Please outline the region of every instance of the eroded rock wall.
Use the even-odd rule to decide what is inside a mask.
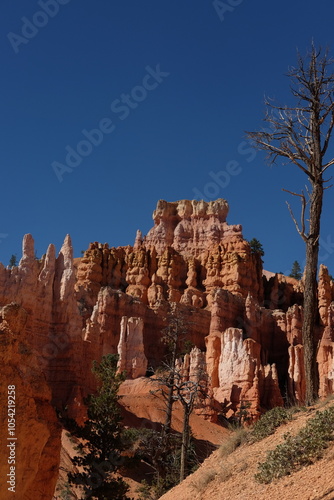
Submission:
[[[2,445],[0,451],[0,484],[1,498],[13,498],[29,500],[38,499],[51,499],[55,487],[60,458],[61,438],[61,429],[55,410],[51,404],[52,392],[28,337],[29,313],[16,302],[12,302],[0,308],[0,355],[1,371],[0,414]]]
[[[162,332],[167,323],[168,313],[176,309],[187,326],[187,337],[195,348],[181,363],[186,377],[193,380],[199,370],[205,373],[205,396],[197,411],[214,420],[218,407],[236,413],[242,401],[248,401],[254,418],[264,410],[287,402],[302,401],[305,394],[301,327],[303,315],[303,282],[278,274],[262,273],[261,255],[251,251],[249,243],[243,239],[241,226],[232,226],[227,223],[228,205],[224,199],[209,203],[185,200],[170,203],[160,199],[153,215],[154,226],[145,237],[138,231],[133,246],[110,248],[107,243],[91,243],[81,259],[74,259],[70,238],[66,237],[58,256],[52,244],[41,260],[35,258],[33,238],[29,235],[24,236],[22,258],[18,267],[6,268],[0,263],[0,299],[2,336],[1,353],[5,368],[2,389],[13,376],[20,390],[22,410],[31,400],[31,407],[21,425],[37,419],[41,438],[30,453],[41,458],[35,476],[37,485],[42,482],[43,473],[51,485],[53,480],[43,464],[44,456],[56,467],[56,457],[48,458],[50,446],[57,452],[60,442],[53,408],[65,409],[80,421],[85,418],[84,396],[96,389],[96,381],[91,372],[92,362],[109,353],[119,353],[121,369],[127,369],[128,377],[135,378],[150,373],[160,366],[166,353],[166,347],[161,341]],[[334,391],[334,288],[326,267],[321,267],[319,275],[319,320],[314,336],[319,345],[318,360],[321,397]],[[35,498],[50,498],[38,493]]]

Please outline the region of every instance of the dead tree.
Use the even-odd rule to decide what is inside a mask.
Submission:
[[[166,433],[169,433],[171,428],[172,414],[173,405],[175,401],[174,393],[175,389],[176,365],[176,361],[181,349],[185,343],[189,324],[187,324],[182,316],[181,312],[177,310],[176,304],[172,304],[171,311],[167,318],[168,325],[163,331],[162,342],[167,346],[168,352],[168,358],[164,365],[166,371],[166,375],[162,377],[157,377],[162,387],[166,387],[167,390],[162,389],[161,393],[166,402],[166,416],[164,429]]]
[[[311,405],[318,396],[318,377],[316,359],[317,349],[315,335],[315,328],[317,313],[317,277],[320,227],[324,190],[329,187],[325,185],[330,179],[324,179],[324,174],[334,162],[334,158],[328,158],[328,150],[334,124],[334,73],[330,70],[334,60],[329,58],[328,51],[317,50],[313,44],[311,50],[303,59],[298,52],[297,68],[291,68],[288,74],[292,82],[291,91],[296,103],[294,107],[286,106],[276,106],[270,101],[266,100],[267,112],[265,119],[269,127],[257,132],[248,132],[247,135],[258,149],[266,151],[269,163],[275,163],[277,159],[282,159],[300,169],[306,176],[310,185],[299,193],[287,191],[301,200],[301,216],[299,224],[289,204],[289,210],[298,232],[306,246],[306,262],[304,280],[304,300],[303,337],[306,390],[306,404]]]
[[[183,409],[183,419],[180,462],[180,483],[186,477],[190,439],[190,417],[199,398],[207,398],[207,374],[200,368],[190,377],[190,373],[184,367],[182,358],[178,358],[173,366],[165,364],[167,375],[154,377],[154,381],[160,386],[158,390],[151,391],[151,394],[156,395],[158,394],[163,396],[166,402],[166,414],[168,419],[169,412],[168,410],[172,411],[174,403],[180,402]],[[165,443],[168,441],[170,429],[165,426],[161,436]],[[169,400],[170,394],[172,402]],[[165,390],[166,386],[168,390]]]
[[[182,482],[186,475],[190,437],[190,416],[192,413],[196,402],[199,396],[205,394],[206,384],[203,385],[203,378],[199,370],[195,380],[185,380],[181,369],[175,373],[175,399],[181,402],[183,409],[183,424],[181,448],[180,469],[180,482]]]

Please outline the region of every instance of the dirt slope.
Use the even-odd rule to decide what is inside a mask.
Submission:
[[[123,409],[123,422],[126,426],[139,428],[147,428],[159,430],[165,419],[164,406],[163,400],[156,395],[150,393],[158,388],[151,379],[142,377],[134,380],[126,380],[120,387],[119,393],[120,397],[119,401]],[[207,456],[210,451],[218,446],[225,440],[229,433],[225,428],[210,422],[206,421],[200,416],[193,414],[190,421],[193,435],[195,439],[198,450]],[[67,480],[67,472],[73,468],[70,458],[77,454],[75,448],[77,439],[68,436],[65,430],[62,434],[62,447],[59,476],[56,493],[53,500],[59,500],[66,496],[74,500],[78,498],[71,487],[72,497],[69,493],[66,486]],[[152,471],[148,471],[143,467],[138,467],[130,476],[124,477],[125,481],[129,484],[130,488],[128,495],[136,500],[138,497],[137,490],[140,485],[140,480],[145,478],[144,474]],[[174,404],[172,426],[175,431],[182,432],[182,421],[183,412],[182,408]]]
[[[161,397],[157,394],[151,394],[158,389],[158,385],[150,378],[142,377],[134,380],[126,380],[120,387],[119,393],[120,397],[120,404],[124,407],[123,421],[125,425],[137,427],[137,428],[144,427],[156,429],[160,429],[160,424],[165,421],[165,415],[164,411],[165,405]],[[210,422],[193,413],[190,422],[192,431],[194,438],[200,441],[207,441],[214,445],[220,445],[229,433],[225,428]],[[175,403],[173,407],[173,411],[172,428],[178,432],[182,432],[183,416],[183,411],[182,406]]]
[[[290,431],[293,435],[304,425],[307,419],[315,415],[316,406],[306,412],[302,412],[291,422],[280,427],[275,434],[253,445],[243,445],[227,457],[223,457],[219,449],[213,453],[194,474],[190,476],[181,484],[162,496],[160,500],[251,500],[255,499],[268,500],[334,500],[334,443],[329,446],[321,460],[289,476],[276,481],[268,485],[261,485],[254,480],[254,475],[257,471],[257,464],[265,460],[267,450],[271,449],[281,442],[285,433]],[[332,401],[327,406],[334,405]],[[320,410],[325,409],[324,405]]]
[[[142,377],[134,380],[127,380],[121,386],[119,391],[120,399],[120,403],[123,407],[123,421],[125,425],[138,428],[148,428],[158,430],[161,428],[161,424],[165,421],[164,402],[157,394],[152,394],[158,387],[152,379]],[[205,420],[196,414],[192,414],[190,420],[191,429],[196,445],[198,453],[206,456],[211,452],[225,440],[229,433],[225,428]],[[141,470],[135,475],[124,477],[125,481],[130,485],[129,497],[138,498],[137,490],[140,485],[140,480],[148,477],[143,475],[140,477]],[[173,408],[172,428],[178,432],[182,432],[183,416],[183,408],[175,402]],[[152,471],[144,471],[149,473]]]
[[[283,440],[283,436],[287,431],[295,435],[307,420],[315,415],[317,408],[321,411],[334,404],[334,400],[325,405],[321,404],[306,411],[297,413],[292,421],[278,429],[275,434],[253,445],[243,445],[228,456],[224,456],[220,450],[214,451],[195,473],[190,476],[181,484],[162,496],[160,500],[293,500],[334,500],[334,442],[329,446],[321,460],[289,476],[276,481],[269,485],[261,485],[254,480],[254,475],[257,471],[257,464],[265,460],[267,450],[272,449]],[[145,427],[158,428],[164,417],[160,401],[149,392],[154,388],[148,379],[143,378],[123,383],[120,390],[121,403],[125,410],[125,424]],[[209,442],[216,445],[226,442],[230,433],[221,427],[203,420],[200,416],[193,415],[191,421],[193,433],[198,442]],[[71,467],[69,456],[75,454],[71,440],[63,432],[63,447],[61,463],[60,484],[66,482],[66,471]],[[140,477],[124,477],[130,486],[130,496],[137,497],[136,491],[139,485]],[[182,409],[176,409],[172,426],[177,430],[181,430],[182,420]],[[61,499],[60,492],[65,490],[63,485],[54,498]]]

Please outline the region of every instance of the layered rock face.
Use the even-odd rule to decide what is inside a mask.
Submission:
[[[333,283],[330,279],[327,268],[320,265],[318,294],[319,298],[319,310],[321,326],[322,335],[317,334],[320,339],[317,360],[318,361],[320,385],[319,388],[319,397],[325,397],[334,392],[334,313],[333,290]]]
[[[2,446],[0,453],[0,489],[2,498],[42,499],[51,498],[55,487],[60,458],[61,439],[61,429],[54,409],[51,405],[51,390],[46,381],[38,359],[29,341],[27,328],[29,324],[29,316],[26,310],[17,303],[13,302],[0,309],[0,347],[1,381],[0,402]]]
[[[27,335],[27,340],[39,359],[39,363],[50,385],[55,405],[60,407],[68,401],[72,401],[71,395],[75,389],[76,381],[82,377],[82,366],[73,366],[72,359],[81,357],[83,350],[81,328],[81,320],[74,291],[74,285],[76,280],[73,263],[73,252],[70,237],[66,237],[58,256],[56,258],[54,245],[50,245],[40,261],[35,258],[34,242],[31,235],[26,235],[23,240],[22,257],[18,267],[4,268],[0,263],[0,307],[14,301],[24,308],[27,313],[27,321],[25,328]]]
[[[15,386],[16,404],[16,433],[17,441],[15,463],[16,471],[15,486],[16,496],[7,491],[8,484],[1,485],[1,491],[9,494],[3,498],[45,499],[52,497],[56,482],[61,444],[61,430],[55,410],[69,404],[73,407],[73,416],[83,412],[82,400],[76,402],[73,394],[80,392],[79,382],[83,369],[82,364],[72,362],[82,357],[81,321],[74,292],[75,277],[73,263],[72,248],[70,238],[66,238],[63,246],[56,259],[54,246],[50,245],[45,256],[40,260],[36,260],[33,239],[30,235],[26,235],[23,241],[22,258],[18,266],[11,269],[0,266],[0,328],[1,384],[1,435],[6,436],[7,410],[6,398],[8,386]],[[7,450],[4,445],[0,452],[1,482],[8,472]]]
[[[134,379],[143,376],[146,374],[148,362],[144,352],[143,331],[143,322],[142,318],[129,317],[123,316],[121,323],[120,340],[118,346],[118,354],[119,358],[118,363],[118,369],[121,371],[126,371],[128,377]]]
[[[102,245],[97,243],[92,244],[82,259],[78,267],[78,288],[83,287],[92,297],[94,303],[99,287],[107,285],[122,290],[152,307],[159,301],[179,302],[199,308],[206,307],[210,291],[220,287],[239,295],[246,297],[250,290],[256,299],[262,300],[263,292],[260,259],[251,252],[249,244],[243,239],[240,226],[229,226],[226,221],[228,206],[226,200],[218,200],[214,202],[203,202],[184,200],[172,203],[160,200],[153,215],[155,225],[144,238],[138,230],[134,247],[109,249],[107,244]]]
[[[303,292],[303,283],[281,275],[262,275],[261,255],[252,252],[249,243],[243,239],[241,226],[232,226],[227,223],[228,203],[220,198],[212,203],[184,200],[172,203],[160,200],[153,215],[154,226],[145,237],[138,231],[133,246],[109,248],[108,244],[92,243],[81,259],[73,259],[71,240],[67,236],[57,257],[52,244],[40,261],[35,259],[33,239],[30,235],[24,237],[22,258],[18,267],[4,268],[0,263],[0,306],[2,313],[0,325],[7,333],[1,351],[6,369],[2,387],[6,388],[12,376],[20,390],[22,407],[32,401],[30,410],[24,411],[28,421],[36,419],[41,430],[41,440],[30,450],[43,461],[47,457],[50,442],[56,451],[61,441],[56,429],[54,408],[65,409],[80,422],[85,418],[84,396],[96,389],[96,381],[91,372],[92,361],[108,353],[119,353],[119,370],[126,370],[129,379],[144,376],[160,366],[166,353],[166,347],[161,339],[170,312],[175,309],[187,326],[187,338],[195,346],[190,354],[178,362],[184,376],[192,381],[201,371],[206,393],[196,411],[213,420],[219,410],[226,415],[234,414],[245,400],[250,405],[249,412],[256,418],[263,410],[292,401],[302,401],[305,393],[302,343],[301,336]],[[314,334],[319,345],[318,358],[321,397],[334,391],[334,302],[333,283],[322,265],[319,275],[319,323]],[[30,358],[19,351],[21,335]],[[53,484],[42,464],[38,469]],[[42,398],[37,398],[37,386],[41,388]],[[45,493],[35,495],[35,499],[48,497]],[[11,334],[16,340],[8,342]]]
[[[275,364],[271,365],[261,365],[261,344],[250,338],[243,339],[243,330],[234,328],[228,328],[223,333],[221,337],[221,351],[218,368],[218,376],[219,386],[214,392],[216,399],[224,403],[229,403],[231,410],[236,410],[241,402],[247,402],[251,404],[251,410],[256,416],[256,412],[260,412],[260,408],[279,406],[283,406],[283,399],[280,393],[278,385],[278,377]]]

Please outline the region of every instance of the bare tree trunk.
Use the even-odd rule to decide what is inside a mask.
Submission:
[[[166,416],[164,430],[165,434],[170,433],[171,429],[172,415],[173,405],[175,401],[174,396],[175,390],[176,368],[177,353],[179,344],[186,338],[187,326],[182,318],[181,313],[177,311],[175,307],[172,306],[172,311],[169,315],[169,324],[164,330],[165,334],[163,338],[169,349],[170,358],[168,364],[168,376],[165,384],[168,390],[165,396],[166,404]]]
[[[173,380],[168,388],[167,400],[166,409],[166,414],[165,427],[164,429],[166,434],[170,433],[171,427],[172,415],[172,411],[174,400],[173,401],[174,387],[174,380]]]
[[[174,342],[172,349],[172,356],[170,368],[170,373],[168,379],[168,383],[167,387],[168,387],[167,399],[166,408],[165,433],[167,434],[171,431],[172,412],[174,400],[175,378],[175,366],[177,354],[177,337],[175,337]]]
[[[334,165],[334,158],[326,158],[334,129],[334,81],[333,62],[327,51],[322,55],[322,50],[315,47],[312,42],[311,49],[304,59],[298,54],[298,67],[292,67],[289,73],[292,82],[291,91],[297,103],[293,106],[275,106],[268,99],[265,121],[270,124],[270,129],[248,133],[248,137],[255,142],[257,148],[267,152],[271,164],[279,158],[289,162],[301,170],[307,177],[312,186],[308,202],[303,190],[300,194],[284,190],[301,199],[301,221],[299,225],[288,203],[288,207],[296,228],[306,245],[306,257],[304,303],[303,337],[306,392],[306,404],[313,404],[318,395],[318,378],[316,358],[317,350],[315,328],[318,314],[317,299],[317,279],[320,227],[324,189],[324,183],[330,180],[323,177],[328,168]],[[306,208],[309,202],[309,216],[307,219]]]
[[[184,481],[186,471],[187,463],[187,457],[189,442],[189,422],[191,410],[188,406],[184,405],[184,414],[183,429],[182,436],[181,453],[180,476],[180,482]]]
[[[304,357],[306,392],[305,404],[312,405],[318,396],[318,373],[316,359],[316,347],[315,327],[318,310],[317,289],[317,275],[320,229],[320,218],[322,209],[323,195],[323,185],[321,180],[313,185],[310,210],[310,232],[306,244],[306,260],[305,279],[304,302],[303,335]]]

